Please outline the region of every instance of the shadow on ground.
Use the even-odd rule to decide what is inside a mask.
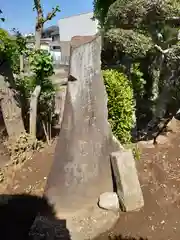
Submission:
[[[53,208],[47,201],[46,199],[41,197],[23,194],[24,195],[0,195],[0,239],[7,240],[17,239],[18,240],[62,240],[71,240],[69,231],[66,226],[66,220],[61,219],[61,220],[56,219]],[[147,240],[149,239],[141,238],[125,237],[119,236],[117,237],[109,237],[109,240]]]
[[[127,237],[117,236],[115,237],[111,238],[113,237],[109,237],[109,240],[148,240],[148,238],[144,238],[140,237],[141,238]]]
[[[50,206],[45,198],[22,194],[24,195],[0,195],[0,239],[7,240],[17,239],[18,240],[32,240],[36,239],[37,240],[41,239],[45,240],[52,239],[59,239],[70,240],[70,235],[68,230],[66,227],[66,220],[57,220],[54,216],[54,211],[52,206]],[[33,224],[36,217],[39,213],[43,213],[43,216],[45,216],[54,224],[48,225],[43,217],[39,218],[37,224]],[[59,225],[59,229],[53,227],[55,222],[57,227]],[[51,233],[49,237],[46,236]]]

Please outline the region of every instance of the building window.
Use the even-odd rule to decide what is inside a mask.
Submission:
[[[61,47],[59,46],[53,46],[52,49],[55,50],[61,50]]]

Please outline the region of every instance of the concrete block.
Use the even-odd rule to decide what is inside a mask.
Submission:
[[[144,206],[144,201],[142,193],[135,164],[135,161],[131,150],[123,150],[121,151],[113,152],[111,155],[111,161],[114,174],[117,187],[117,192],[121,206],[123,211],[130,211],[137,210]]]

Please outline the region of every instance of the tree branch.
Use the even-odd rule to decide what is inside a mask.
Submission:
[[[59,6],[56,6],[56,7],[52,9],[52,11],[47,14],[46,19],[45,17],[43,23],[44,21],[44,23],[50,20],[54,17],[55,17],[57,12],[60,12]]]
[[[160,52],[163,54],[167,54],[170,50],[170,48],[168,49],[163,50],[159,45],[155,45],[155,48]]]
[[[36,10],[39,17],[40,15],[42,17],[43,16],[43,12],[40,0],[34,0],[34,6],[33,10]]]

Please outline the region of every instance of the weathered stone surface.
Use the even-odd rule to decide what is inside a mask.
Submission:
[[[112,211],[116,210],[116,211],[120,209],[118,196],[117,193],[113,192],[106,192],[100,195],[98,204],[100,208],[108,210],[114,210]]]
[[[124,211],[131,211],[139,209],[144,206],[144,202],[142,193],[135,164],[135,161],[131,150],[125,150],[123,151],[118,151],[111,154],[111,158],[112,166],[117,186],[117,193],[121,203],[121,207],[122,207]]]
[[[113,139],[111,130],[108,123],[107,97],[101,74],[100,54],[101,50],[101,38],[97,37],[92,41],[74,49],[71,56],[70,67],[70,74],[74,80],[68,82],[63,119],[55,153],[55,158],[47,182],[45,191],[45,195],[58,212],[73,212],[89,204],[97,204],[97,199],[102,192],[113,191],[113,187],[111,174],[110,161],[109,157],[111,152],[119,150],[119,144],[115,143]]]
[[[25,133],[24,122],[23,124],[21,109],[21,105],[19,99],[19,95],[18,97],[17,93],[10,88],[11,85],[10,84],[6,82],[6,77],[0,75],[0,91],[1,109],[4,121],[9,138],[10,139],[14,139],[18,138],[21,134]]]
[[[81,45],[89,42],[93,40],[95,36],[91,36],[93,35],[89,36],[75,36],[71,38],[71,46],[72,48],[76,48]]]

